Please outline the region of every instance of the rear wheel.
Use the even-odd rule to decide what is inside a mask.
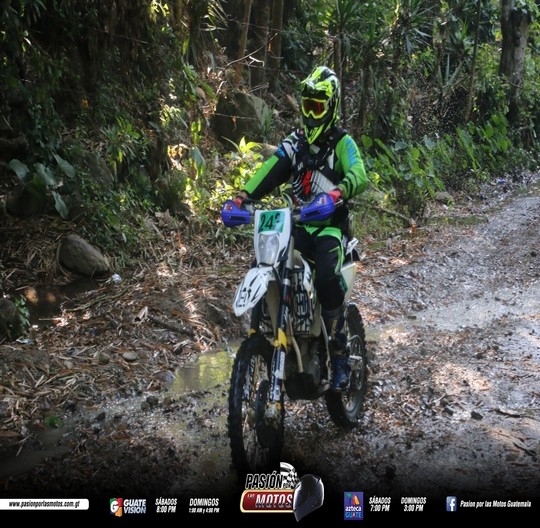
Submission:
[[[234,362],[229,393],[228,431],[233,465],[242,479],[246,473],[261,472],[279,467],[279,461],[283,443],[284,423],[284,414],[283,397],[274,412],[269,412],[271,377],[271,362],[274,348],[262,334],[253,334],[241,344]]]
[[[330,416],[333,422],[340,427],[352,429],[356,427],[362,415],[367,386],[367,374],[368,370],[365,337],[365,329],[361,315],[356,305],[350,303],[347,307],[346,324],[346,330],[348,345],[350,351],[349,362],[351,366],[351,378],[349,388],[342,391],[329,391],[325,393],[326,404]]]

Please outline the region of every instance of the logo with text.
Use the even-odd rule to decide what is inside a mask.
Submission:
[[[362,520],[364,517],[364,496],[363,492],[344,492],[344,520]]]
[[[457,510],[457,498],[454,496],[447,496],[446,499],[446,511],[451,512],[456,512]]]
[[[303,517],[322,505],[324,500],[324,487],[320,478],[314,475],[308,474],[299,479],[296,470],[292,465],[285,462],[280,462],[280,472],[274,471],[268,474],[256,473],[246,475],[245,490],[241,495],[240,508],[243,513],[268,512],[294,513],[297,522]]]
[[[251,512],[293,512],[293,501],[294,489],[299,480],[295,469],[290,463],[280,462],[280,472],[274,471],[268,474],[258,473],[249,473],[246,475],[245,490],[242,495],[240,508],[242,512],[246,513]]]
[[[115,516],[120,517],[124,515],[139,514],[146,514],[146,499],[131,499],[115,498],[111,498],[109,502],[110,513]]]

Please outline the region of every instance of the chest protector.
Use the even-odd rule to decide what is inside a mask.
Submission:
[[[311,147],[303,134],[299,134],[299,140],[296,148],[295,161],[293,165],[293,178],[292,185],[295,198],[300,205],[311,202],[317,194],[334,189],[341,178],[334,169],[335,163],[335,148],[340,139],[345,135],[346,131],[340,128],[334,127],[326,140],[321,146],[313,145]]]

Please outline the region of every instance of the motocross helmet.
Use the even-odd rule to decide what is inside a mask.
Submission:
[[[304,132],[309,144],[313,144],[321,135],[337,123],[339,118],[341,97],[340,90],[340,83],[334,71],[325,66],[319,66],[305,79],[301,83],[301,100],[302,122]]]
[[[324,499],[324,486],[320,477],[310,474],[305,474],[296,485],[293,497],[293,510],[296,520],[299,521],[309,513],[322,506]]]

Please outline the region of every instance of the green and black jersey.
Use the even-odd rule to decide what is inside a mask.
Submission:
[[[340,128],[334,127],[321,143],[309,145],[302,130],[296,129],[284,139],[270,158],[266,160],[245,186],[243,190],[253,199],[259,199],[273,191],[277,187],[290,181],[296,202],[301,205],[312,201],[317,194],[339,188],[345,202],[364,191],[367,185],[367,178],[363,160],[357,145],[350,135]]]

